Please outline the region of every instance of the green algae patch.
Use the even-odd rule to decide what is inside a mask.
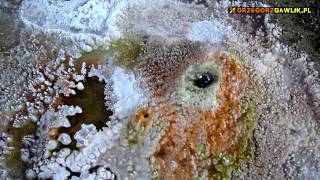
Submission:
[[[91,51],[92,52],[83,53],[81,57],[75,61],[75,67],[78,72],[80,71],[82,64],[82,63],[86,63],[88,65],[97,65],[101,64],[103,59],[108,53],[107,49],[102,47],[100,47],[98,48]]]
[[[240,124],[237,125],[237,131],[241,133],[238,138],[238,142],[229,150],[225,152],[220,152],[215,155],[211,160],[211,167],[208,172],[209,178],[210,180],[219,179],[231,179],[233,174],[240,174],[244,172],[242,166],[245,163],[253,160],[254,158],[252,150],[252,139],[256,126],[256,122],[258,110],[258,105],[261,101],[261,97],[260,88],[257,84],[255,80],[252,80],[252,86],[244,90],[246,93],[241,99],[241,115],[239,119]]]
[[[35,134],[37,129],[37,125],[33,122],[31,120],[27,120],[20,128],[14,128],[11,124],[9,130],[8,128],[8,133],[12,135],[12,139],[10,143],[9,142],[7,146],[15,148],[8,154],[4,154],[4,163],[8,170],[9,174],[12,178],[16,178],[21,177],[21,176],[27,168],[28,167],[28,163],[21,160],[21,152],[20,150],[25,147],[24,146],[22,140],[23,137],[27,135],[33,135]]]
[[[221,152],[214,156],[211,161],[211,167],[208,171],[208,175],[209,179],[231,179],[232,175],[232,174],[237,173],[235,174],[240,174],[243,172],[242,165],[246,162],[248,162],[253,159],[251,150],[250,145],[251,138],[253,131],[254,130],[249,127],[253,124],[249,122],[248,127],[248,131],[244,133],[243,137],[240,138],[241,140],[237,146],[233,148],[233,150],[226,152]],[[244,118],[249,118],[246,116],[252,116],[248,114],[246,114]]]
[[[239,137],[239,141],[237,145],[227,152],[223,152],[219,153],[215,156],[213,158],[211,162],[211,167],[209,170],[209,179],[231,179],[233,173],[241,174],[243,171],[241,165],[253,159],[253,155],[251,151],[250,144],[256,122],[255,123],[256,118],[255,113],[256,113],[255,106],[250,106],[242,115],[240,118],[241,124],[239,127],[239,129],[242,133],[241,137]]]
[[[126,137],[128,142],[128,146],[130,147],[138,144],[141,140],[144,133],[136,127],[135,126],[135,125],[130,122],[129,122],[126,129]]]
[[[62,104],[77,106],[81,107],[83,112],[69,117],[68,118],[70,122],[71,126],[70,128],[60,128],[58,133],[66,133],[70,135],[72,139],[71,145],[72,149],[76,149],[76,142],[73,137],[75,133],[81,129],[81,124],[94,124],[97,129],[102,129],[102,127],[106,126],[106,122],[110,119],[108,118],[114,113],[106,108],[104,97],[105,97],[104,92],[105,83],[100,81],[95,76],[90,78],[86,78],[84,82],[83,81],[84,87],[83,91],[77,90],[75,95],[68,97],[62,97]]]
[[[233,173],[240,173],[242,172],[241,165],[243,162],[248,161],[251,157],[251,153],[249,149],[251,148],[247,147],[244,151],[239,154],[235,153],[233,154],[229,154],[221,152],[214,157],[211,162],[212,166],[209,170],[209,172],[208,176],[209,180],[223,179],[231,179]]]
[[[128,146],[131,147],[135,145],[137,145],[141,143],[144,139],[148,132],[148,129],[144,129],[144,128],[138,125],[131,122],[130,121],[127,125],[127,128],[125,130],[125,136],[128,142]]]
[[[156,127],[152,127],[153,125],[152,123],[155,116],[152,112],[151,107],[146,107],[148,108],[141,108],[137,110],[135,116],[128,122],[127,126],[124,130],[124,136],[126,137],[128,144],[129,148],[130,146],[141,144],[152,129],[156,130],[157,129]]]
[[[243,111],[241,117],[238,119],[241,123],[238,128],[242,132],[239,138],[240,139],[239,143],[228,152],[223,154],[219,154],[215,159],[215,162],[218,163],[215,175],[221,179],[228,179],[232,178],[231,173],[239,174],[243,173],[242,165],[245,163],[250,161],[254,159],[253,154],[251,149],[252,143],[251,144],[254,131],[256,127],[256,120],[258,111],[257,110],[257,106],[260,101],[259,90],[258,86],[255,85],[247,90],[246,96],[242,97],[241,103],[242,101],[242,105],[241,107]]]
[[[108,51],[114,59],[113,58],[113,63],[114,65],[123,66],[128,66],[134,63],[139,56],[142,48],[142,45],[138,38],[130,37],[125,37],[116,40],[110,43],[110,46],[108,47]]]
[[[90,65],[97,65],[101,64],[104,57],[111,57],[113,60],[113,64],[117,66],[128,66],[134,63],[139,56],[141,51],[142,47],[141,41],[137,37],[131,36],[126,36],[115,40],[111,42],[108,48],[100,47],[91,51],[92,52],[84,53],[82,55],[75,63],[76,70],[79,71],[81,68],[83,62]]]

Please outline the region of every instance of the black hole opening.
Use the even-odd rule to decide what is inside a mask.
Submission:
[[[214,76],[212,74],[208,73],[204,73],[202,74],[198,74],[193,82],[193,84],[197,87],[202,88],[206,88],[210,86],[213,82],[214,80]]]

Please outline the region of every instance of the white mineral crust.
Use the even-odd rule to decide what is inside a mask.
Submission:
[[[63,133],[59,135],[58,140],[58,142],[59,140],[62,144],[67,145],[71,143],[71,139],[69,135],[65,133]]]
[[[88,124],[82,124],[81,127],[81,129],[75,133],[74,138],[77,142],[77,147],[81,147],[89,145],[91,142],[91,137],[97,133],[97,131],[95,125],[91,124],[87,125]]]
[[[113,73],[111,78],[113,83],[113,87],[114,93],[117,99],[117,101],[115,105],[114,106],[115,116],[118,116],[119,118],[123,118],[127,116],[131,111],[142,105],[145,101],[145,95],[144,95],[142,90],[138,87],[138,83],[133,73],[125,70],[119,67],[116,67]]]
[[[112,0],[108,1],[104,0],[84,0],[70,1],[38,0],[27,0],[22,2],[20,10],[20,16],[27,27],[48,33],[58,33],[62,37],[66,39],[70,39],[79,43],[81,49],[88,52],[92,50],[92,46],[97,45],[105,45],[112,38],[119,37],[121,34],[117,26],[118,19],[122,17],[126,9],[139,2],[138,0]]]
[[[84,88],[84,86],[82,82],[78,82],[77,87],[78,90],[83,90]]]
[[[56,147],[57,149],[58,143],[56,140],[49,140],[47,144],[47,149],[50,150],[54,150]]]
[[[68,116],[72,116],[78,113],[82,113],[82,109],[78,106],[71,106],[64,105],[57,107],[60,109],[56,112],[52,109],[47,110],[42,116],[40,120],[42,123],[46,122],[50,124],[50,127],[70,127],[71,125],[67,117]]]

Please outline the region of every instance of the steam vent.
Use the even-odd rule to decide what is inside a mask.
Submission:
[[[319,9],[312,9],[312,14],[233,14],[228,12],[230,6],[245,6],[274,7],[283,5],[267,1],[186,0],[1,0],[0,8],[0,179],[107,180],[175,180],[264,179],[320,179],[320,114]],[[289,3],[283,6],[296,7],[291,1],[283,1]],[[309,2],[305,6],[312,7],[315,3]]]

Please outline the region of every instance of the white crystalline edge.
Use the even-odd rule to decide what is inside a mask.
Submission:
[[[67,120],[67,116],[72,116],[78,113],[82,113],[82,109],[78,106],[73,106],[61,105],[63,106],[59,106],[59,110],[56,112],[52,109],[47,110],[42,116],[40,120],[40,122],[44,123],[48,123],[50,126],[51,127],[70,127],[70,123],[68,119]]]
[[[87,169],[93,166],[96,162],[98,157],[108,149],[114,146],[114,141],[118,139],[119,138],[120,130],[124,126],[120,123],[110,128],[103,128],[103,130],[95,133],[91,135],[90,142],[84,147],[80,149],[80,152],[76,151],[72,152],[66,159],[66,166],[75,172],[81,172],[81,174],[85,174]],[[78,163],[73,163],[76,162]]]
[[[68,134],[64,133],[63,133],[59,135],[58,140],[60,142],[65,145],[66,145],[70,144],[72,140],[71,139],[71,138]]]
[[[125,9],[138,4],[143,4],[141,0],[124,0],[118,1],[112,0],[108,3],[103,0],[75,1],[71,2],[67,1],[50,4],[45,0],[27,0],[22,3],[20,10],[20,17],[27,27],[29,27],[48,33],[53,32],[61,34],[65,38],[70,38],[78,42],[80,48],[86,51],[93,49],[89,46],[98,45],[106,45],[110,39],[120,37],[121,33],[116,24],[123,16]],[[225,34],[230,34],[230,28],[226,28],[221,22],[214,20],[210,21],[204,21],[191,23],[188,32],[187,37],[189,40],[213,43],[217,43],[221,42]]]
[[[106,153],[107,149],[113,147],[119,140],[121,130],[126,122],[122,121],[118,123],[102,130],[93,132],[91,129],[92,135],[86,136],[87,132],[79,136],[83,130],[94,125],[82,125],[82,129],[76,133],[75,138],[78,143],[82,144],[79,152],[73,151],[69,156],[64,158],[62,157],[55,159],[50,159],[50,162],[41,168],[40,169],[39,177],[52,177],[53,179],[57,179],[65,177],[69,175],[65,170],[65,166],[75,172],[80,172],[82,176],[96,176],[96,173],[88,174],[88,170],[95,165],[98,158],[102,153]],[[123,118],[120,116],[127,116],[129,112],[136,108],[145,101],[142,91],[136,87],[137,81],[133,73],[119,67],[115,67],[111,77],[112,84],[114,89],[114,93],[119,100],[115,105],[115,114],[119,118]],[[63,105],[58,107],[58,112],[51,111],[46,113],[43,120],[50,121],[54,119],[61,119],[57,122],[60,122],[62,118],[63,120],[65,115],[74,115],[82,112],[81,108],[77,106],[69,106]],[[96,76],[103,80],[106,78],[106,74],[100,66],[96,68],[91,68],[87,76]],[[60,171],[62,173],[55,173],[56,170]],[[59,166],[55,166],[56,162],[60,164]],[[79,140],[84,142],[78,142]],[[54,118],[59,117],[61,118]]]
[[[115,67],[114,71],[111,77],[113,84],[113,86],[114,92],[117,98],[117,101],[115,105],[114,104],[115,110],[115,114],[120,118],[122,118],[129,112],[141,105],[145,102],[145,96],[142,92],[142,90],[137,87],[138,83],[134,76],[132,72],[127,72],[123,69],[119,67]]]
[[[111,38],[119,37],[121,34],[116,24],[125,11],[125,9],[140,2],[142,0],[115,0],[107,1],[103,0],[75,1],[71,1],[55,2],[50,4],[48,0],[26,0],[22,2],[20,10],[20,17],[26,26],[43,32],[50,33],[52,32],[61,34],[65,38],[70,38],[77,41],[84,41],[91,46],[95,44],[94,40],[98,43],[105,43]],[[88,49],[86,44],[82,44],[82,45],[87,51]]]
[[[49,140],[46,146],[47,149],[49,150],[53,150],[58,146],[58,142],[55,140]]]
[[[74,138],[77,142],[77,147],[79,147],[87,145],[91,143],[90,141],[90,137],[95,134],[97,133],[97,131],[95,125],[91,124],[82,124],[81,127],[81,129],[75,133]]]
[[[139,4],[143,4],[141,0],[124,0],[118,1],[112,0],[108,3],[102,0],[76,1],[68,2],[70,1],[61,2],[53,4],[49,4],[46,0],[27,0],[22,3],[20,10],[20,17],[27,27],[30,27],[47,33],[54,32],[61,34],[64,38],[70,38],[79,42],[85,42],[83,43],[79,43],[81,48],[87,52],[95,42],[99,45],[107,44],[110,39],[120,37],[121,33],[116,24],[121,19],[126,8]],[[194,41],[198,41],[214,43],[221,42],[224,34],[229,33],[231,29],[225,29],[226,27],[219,21],[214,20],[212,21],[204,21],[191,23],[190,27],[188,31],[187,38]],[[80,32],[75,32],[76,28]]]
[[[94,77],[92,76],[98,77],[101,82],[103,80],[108,83],[111,79],[112,89],[112,93],[115,97],[115,103],[112,108],[114,112],[113,117],[119,118],[121,119],[128,116],[134,110],[146,102],[145,93],[144,95],[143,90],[138,87],[138,81],[132,71],[127,71],[120,67],[111,67],[113,72],[108,72],[108,69],[102,67],[101,65],[96,68],[92,67],[88,73],[88,77]],[[111,74],[111,78],[110,76],[106,74]]]
[[[204,21],[194,22],[189,24],[190,28],[189,26],[188,32],[186,35],[187,40],[196,41],[214,44],[220,43],[224,40],[224,36],[233,36],[235,32],[232,32],[232,30],[231,26],[226,26],[221,22],[217,20],[206,20]]]

